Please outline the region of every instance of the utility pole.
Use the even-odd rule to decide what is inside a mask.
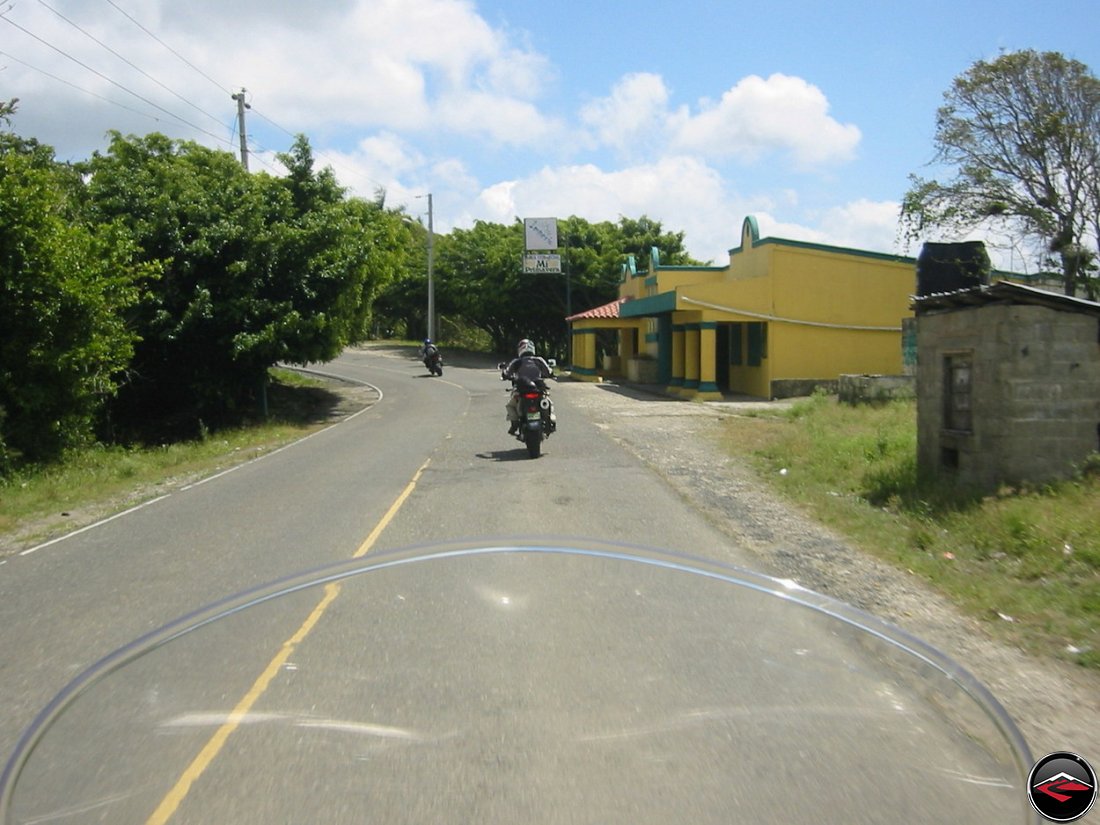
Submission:
[[[436,336],[435,323],[434,278],[433,279],[434,255],[433,201],[431,192],[425,196],[416,197],[426,197],[428,202],[428,239],[427,252],[428,282],[427,337],[434,341]]]
[[[245,121],[245,111],[251,107],[245,100],[246,89],[242,87],[240,93],[231,95],[232,99],[237,102],[237,115],[239,127],[239,140],[241,164],[247,174],[249,169],[247,142],[247,133]],[[265,368],[260,378],[259,397],[262,417],[267,419],[269,411],[267,386],[268,384],[268,373]]]
[[[242,88],[240,93],[231,95],[233,100],[237,102],[239,131],[240,154],[242,167],[248,172],[249,166],[248,161],[247,134],[245,120],[245,110],[250,108],[250,104],[245,101],[245,95],[246,89]]]
[[[432,194],[428,193],[428,226],[429,230],[428,237],[428,328],[429,336],[434,340],[436,336],[434,285],[433,271],[434,267],[434,239]]]

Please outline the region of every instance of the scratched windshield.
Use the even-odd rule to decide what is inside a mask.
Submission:
[[[3,775],[3,822],[225,823],[513,823],[517,822],[1004,823],[1035,822],[1024,788],[1031,757],[1015,726],[988,692],[960,667],[920,642],[856,610],[784,582],[698,560],[629,548],[595,546],[448,547],[380,554],[300,576],[202,610],[117,652],[74,680],[38,717]]]

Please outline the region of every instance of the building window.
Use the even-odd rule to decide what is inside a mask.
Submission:
[[[729,346],[729,364],[739,366],[743,364],[743,325],[740,323],[730,323]]]
[[[972,353],[960,353],[946,356],[944,362],[944,427],[948,430],[967,432],[972,431]]]
[[[767,356],[767,325],[763,323],[754,323],[747,324],[748,330],[748,366],[760,366],[762,362]]]

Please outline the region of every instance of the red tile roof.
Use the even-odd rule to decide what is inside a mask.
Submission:
[[[570,321],[588,319],[616,319],[620,317],[619,311],[621,304],[629,299],[626,298],[620,298],[607,304],[568,316],[565,320]]]

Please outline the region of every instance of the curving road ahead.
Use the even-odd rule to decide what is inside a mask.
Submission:
[[[900,808],[906,821],[1024,821],[1024,798],[982,720],[952,709],[951,720],[969,720],[960,733],[940,713],[968,700],[924,671],[918,692],[879,646],[783,599],[680,571],[588,555],[511,553],[403,565],[252,609],[149,655],[79,701],[40,748],[15,807],[29,821],[242,822],[489,822],[728,821],[733,812],[749,821],[877,822]],[[198,607],[303,570],[357,557],[367,562],[397,548],[468,540],[494,544],[627,543],[743,565],[747,559],[662,482],[583,417],[569,398],[593,387],[563,383],[554,390],[560,428],[537,461],[504,432],[504,387],[495,370],[447,367],[443,378],[430,378],[415,359],[351,350],[324,370],[380,388],[381,399],[368,409],[302,442],[0,565],[0,746],[6,754],[38,710],[74,676],[112,650]],[[929,691],[942,711],[927,709]]]

